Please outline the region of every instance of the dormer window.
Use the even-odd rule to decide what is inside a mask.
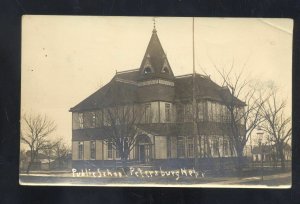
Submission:
[[[144,70],[144,74],[148,74],[152,72],[151,68],[150,67],[146,67]]]
[[[162,70],[162,74],[163,73],[169,74],[169,71],[168,67],[164,67]]]

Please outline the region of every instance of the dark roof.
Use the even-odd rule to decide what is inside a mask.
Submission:
[[[134,81],[136,82],[138,78],[139,74],[139,69],[134,69],[132,70],[131,70],[119,72],[116,73],[116,78],[127,80]]]
[[[203,98],[208,99],[209,99],[221,102],[227,101],[228,102],[232,100],[229,90],[225,87],[221,87],[211,80],[210,77],[198,74],[196,74],[195,81],[195,88],[196,98],[199,99]],[[190,75],[180,76],[175,78],[175,98],[180,100],[187,99],[191,99],[193,90],[193,82],[192,78],[193,76],[191,73]],[[241,105],[245,105],[245,103],[234,97],[233,99],[235,103]]]
[[[98,90],[94,93],[78,104],[69,110],[72,112],[75,111],[93,110],[98,109],[104,107],[123,104],[127,104],[134,103],[136,99],[137,88],[138,88],[135,84],[124,82],[119,81],[115,76],[110,82],[103,87]]]
[[[71,112],[76,111],[92,110],[114,105],[127,104],[136,102],[140,102],[145,101],[141,97],[137,95],[139,86],[137,86],[138,70],[128,70],[130,71],[117,73],[111,81],[107,84],[88,97],[77,105],[70,109]],[[205,99],[217,101],[224,102],[224,99],[231,100],[231,96],[228,90],[220,86],[215,83],[208,77],[197,74],[196,77],[196,95],[197,99]],[[175,84],[175,96],[169,98],[175,98],[175,100],[190,100],[192,96],[192,75],[188,75],[181,77],[176,77],[174,82]],[[234,102],[242,106],[246,104],[235,97]],[[156,92],[157,94],[160,92]]]
[[[209,79],[208,77],[197,74],[195,79],[196,85],[195,83],[195,88],[196,96],[199,97],[207,97],[217,99],[219,99],[220,95],[220,86],[219,86]],[[180,99],[187,98],[191,98],[192,96],[192,85],[193,87],[192,73],[191,75],[187,75],[182,77],[176,77],[175,82],[175,90],[176,98]]]
[[[171,68],[166,55],[163,49],[157,34],[157,31],[154,29],[147,48],[143,59],[140,68],[140,79],[161,78],[170,79],[174,79],[174,75]],[[144,68],[148,66],[147,65],[148,63],[153,70],[153,73],[145,74],[144,73]],[[162,73],[162,70],[164,66],[168,67],[169,73]]]

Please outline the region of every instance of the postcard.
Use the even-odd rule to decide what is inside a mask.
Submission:
[[[171,187],[232,188],[287,188],[291,187],[292,133],[291,117],[292,109],[292,54],[293,20],[281,18],[210,18],[188,17],[133,17],[77,16],[23,15],[22,20],[22,35],[20,149],[20,185],[89,186]]]

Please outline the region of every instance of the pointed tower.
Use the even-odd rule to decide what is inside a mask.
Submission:
[[[171,68],[166,55],[162,47],[157,34],[157,31],[154,23],[154,29],[153,27],[152,35],[147,48],[139,70],[139,80],[161,79],[167,79],[173,81],[174,79],[174,75]]]
[[[171,103],[174,99],[175,94],[174,87],[174,82],[175,78],[173,72],[169,63],[166,55],[160,43],[154,23],[154,28],[152,32],[152,35],[147,48],[143,59],[139,69],[138,81],[139,81],[138,97],[138,101],[143,102],[155,102],[160,104],[166,102]]]

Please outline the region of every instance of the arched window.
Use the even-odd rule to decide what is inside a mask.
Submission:
[[[150,67],[146,67],[144,70],[144,74],[148,74],[152,72],[151,68]]]
[[[169,69],[166,67],[165,66],[162,70],[162,74],[163,73],[169,74]]]

